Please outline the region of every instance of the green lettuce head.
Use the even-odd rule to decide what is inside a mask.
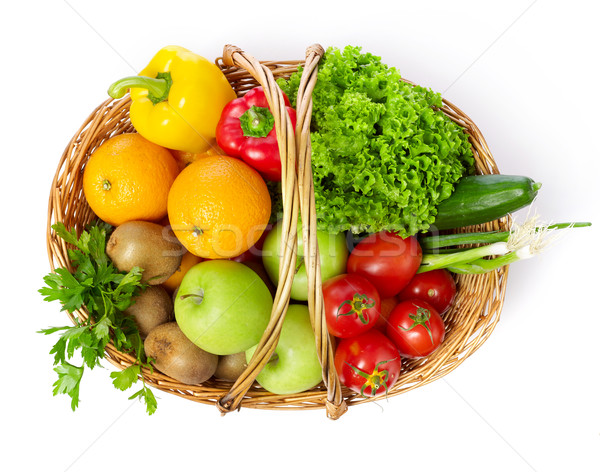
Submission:
[[[335,232],[349,230],[355,233],[393,230],[405,237],[428,229],[435,219],[437,204],[450,196],[457,180],[473,170],[473,156],[466,132],[438,109],[442,106],[441,96],[428,89],[403,82],[397,70],[382,63],[379,57],[361,52],[361,48],[348,46],[343,51],[330,47],[319,64],[318,78],[313,94],[313,110],[311,128],[312,162],[319,229]],[[287,80],[281,79],[277,82],[294,104],[301,76],[301,70]]]

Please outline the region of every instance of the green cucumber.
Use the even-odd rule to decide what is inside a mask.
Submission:
[[[494,174],[492,175],[480,175],[463,177],[458,181],[452,194],[437,207],[437,215],[431,229],[444,230],[484,223],[495,220],[531,204],[542,185],[525,176],[503,175]]]

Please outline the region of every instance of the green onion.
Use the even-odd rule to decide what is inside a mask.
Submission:
[[[490,244],[498,242],[507,242],[511,233],[510,231],[495,231],[491,232],[482,232],[436,235],[419,238],[419,244],[424,252],[437,252],[436,249],[459,245],[478,244]],[[559,223],[535,228],[536,233],[542,229],[547,230],[574,228],[591,226],[591,222],[575,222],[573,223]]]
[[[591,226],[590,222],[564,223],[549,225],[536,226],[537,216],[534,216],[521,225],[514,223],[510,231],[455,234],[422,238],[420,244],[424,252],[421,265],[417,273],[421,273],[444,268],[452,272],[463,274],[483,274],[520,260],[527,259],[541,252],[544,247],[553,239],[551,235],[555,230],[569,228]],[[460,248],[450,249],[446,247],[464,244],[485,244],[471,249]],[[426,253],[427,249],[435,253]],[[499,256],[493,258],[488,256]]]
[[[492,244],[447,254],[424,254],[422,260],[421,265],[417,272],[420,273],[462,264],[477,260],[487,256],[504,255],[509,252],[508,246],[506,242],[499,242]]]
[[[513,252],[491,259],[486,259],[482,258],[474,260],[470,262],[445,267],[448,271],[460,274],[482,274],[493,271],[505,265],[508,265],[521,259],[518,256],[518,250],[517,252]]]

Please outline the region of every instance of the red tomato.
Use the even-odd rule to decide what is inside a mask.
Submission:
[[[445,312],[451,306],[456,294],[456,284],[450,272],[444,268],[432,271],[416,274],[409,283],[398,295],[400,301],[411,299],[417,299],[425,301],[431,304],[440,314]]]
[[[427,356],[434,352],[441,344],[445,336],[445,328],[442,318],[434,307],[421,300],[413,299],[400,302],[394,309],[390,315],[386,332],[387,336],[393,341],[403,357],[412,358],[419,358]]]
[[[323,290],[326,320],[329,333],[337,337],[346,338],[358,335],[370,329],[378,320],[381,307],[379,294],[373,285],[366,279],[358,275],[348,274],[342,274],[327,280],[322,286]]]
[[[422,257],[421,247],[415,237],[403,238],[394,233],[388,232],[379,232],[368,236],[358,243],[348,258],[347,267],[348,273],[353,273],[364,276],[374,285],[382,298],[392,297],[399,293],[408,283],[416,273],[421,263]]]
[[[381,300],[381,306],[380,315],[374,327],[374,328],[379,330],[385,334],[388,322],[388,319],[392,311],[396,306],[399,302],[396,297],[389,297]]]
[[[371,330],[351,338],[342,339],[336,350],[334,363],[342,384],[365,397],[372,397],[386,393],[395,383],[400,373],[401,367],[401,358],[394,344],[383,334],[377,330]]]

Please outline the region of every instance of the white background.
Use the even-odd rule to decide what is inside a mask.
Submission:
[[[324,412],[277,412],[246,410],[223,417],[214,409],[159,392],[158,413],[148,418],[141,404],[127,400],[128,394],[112,388],[108,368],[86,372],[82,383],[80,408],[72,414],[67,396],[52,397],[52,360],[48,352],[57,338],[36,334],[36,330],[68,322],[57,303],[44,303],[37,291],[48,268],[45,243],[47,198],[53,173],[65,145],[92,109],[104,99],[107,86],[116,79],[139,71],[162,45],[179,44],[213,60],[227,43],[234,43],[263,60],[303,58],[305,47],[317,41],[325,46],[360,45],[398,67],[405,77],[442,93],[471,116],[484,133],[502,173],[527,175],[544,183],[535,206],[544,221],[590,221],[599,226],[599,45],[597,2],[589,0],[425,1],[180,2],[56,1],[12,2],[3,8],[1,34],[2,148],[2,311],[3,319],[1,400],[3,437],[0,447],[4,470],[82,471],[183,469],[222,470],[365,470],[532,471],[600,471],[600,341],[598,226],[569,232],[541,256],[512,266],[502,319],[488,342],[452,374],[430,385],[383,402],[353,408],[337,422],[326,419]]]

